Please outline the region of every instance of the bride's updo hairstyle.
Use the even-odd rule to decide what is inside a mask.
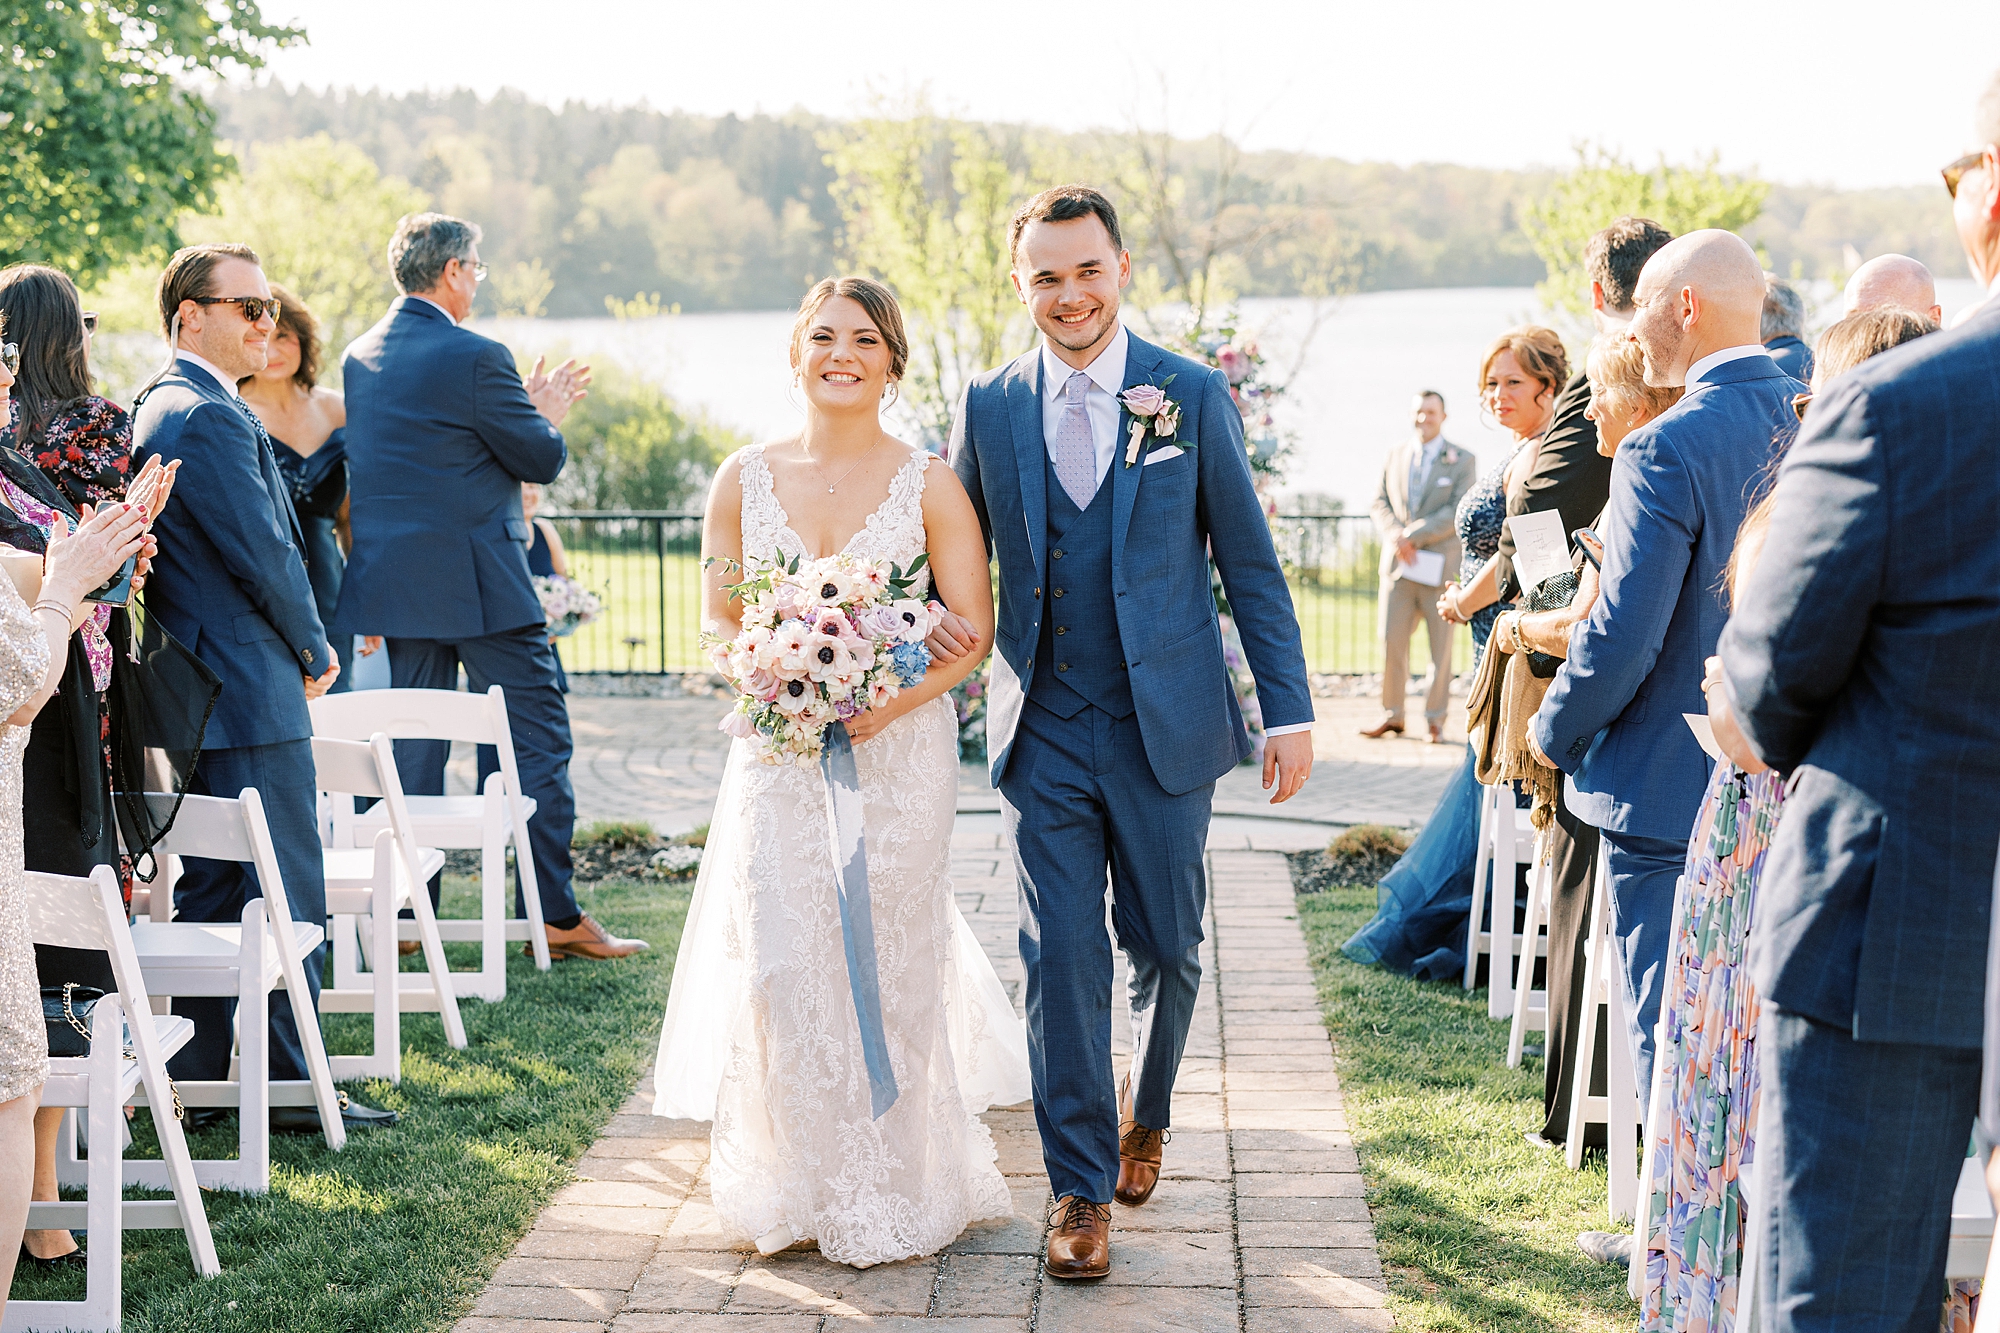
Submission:
[[[816,316],[827,301],[836,297],[845,297],[861,305],[883,338],[891,354],[889,378],[892,387],[900,381],[907,369],[909,346],[899,305],[893,294],[881,284],[860,275],[823,279],[814,285],[803,299],[791,333],[790,360],[795,372],[801,367],[805,342]]]

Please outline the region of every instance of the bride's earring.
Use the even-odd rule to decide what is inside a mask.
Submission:
[[[795,369],[793,379],[788,385],[786,392],[787,401],[794,409],[803,413],[805,409],[800,397],[802,378],[801,372]]]
[[[900,381],[891,379],[885,392],[883,405],[885,409],[893,408],[900,400]]]

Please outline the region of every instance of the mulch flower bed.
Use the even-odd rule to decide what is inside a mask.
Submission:
[[[1336,836],[1327,848],[1288,854],[1296,893],[1316,893],[1340,886],[1375,886],[1399,860],[1411,842],[1411,834],[1382,825],[1357,825]]]

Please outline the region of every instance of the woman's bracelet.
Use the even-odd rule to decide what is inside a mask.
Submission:
[[[73,609],[60,599],[50,598],[42,598],[35,603],[31,610],[31,614],[37,614],[44,610],[52,610],[61,614],[66,625],[73,626],[75,619]]]

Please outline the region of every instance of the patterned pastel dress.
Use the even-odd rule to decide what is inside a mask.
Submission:
[[[1754,1040],[1760,1005],[1744,960],[1763,864],[1782,811],[1783,780],[1775,770],[1747,776],[1725,761],[1716,766],[1690,841],[1685,886],[1670,943],[1660,1056],[1671,1076],[1664,1122],[1653,1133],[1640,1328],[1678,1333],[1725,1333],[1735,1327],[1738,1277],[1746,1228],[1739,1185],[1740,1173],[1753,1161],[1760,1088]]]

